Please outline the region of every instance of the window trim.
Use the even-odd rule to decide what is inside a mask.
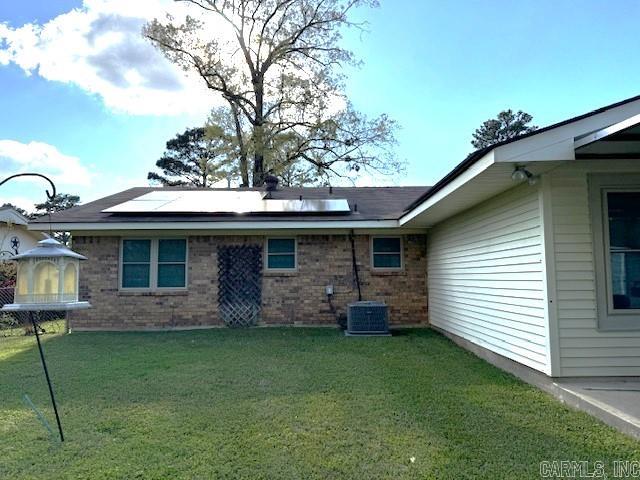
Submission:
[[[285,236],[269,236],[265,237],[264,246],[264,260],[263,262],[265,272],[275,272],[279,273],[294,272],[298,272],[298,241],[297,237]],[[270,239],[290,240],[294,240],[294,268],[271,268],[268,266],[269,252],[269,241]],[[271,255],[276,255],[275,253]]]
[[[188,289],[189,280],[188,276],[189,268],[189,243],[187,237],[143,237],[138,236],[134,237],[120,237],[119,247],[118,292],[161,292],[184,291]],[[158,266],[159,240],[185,240],[185,285],[182,287],[157,287],[158,277]],[[149,287],[123,287],[123,243],[128,240],[150,240]],[[167,262],[176,264],[180,262]]]
[[[623,175],[589,174],[589,190],[593,244],[593,250],[595,277],[597,322],[598,330],[611,331],[640,330],[640,309],[613,309],[613,294],[611,274],[611,265],[607,193],[614,192],[640,192],[640,175],[629,174]]]
[[[404,259],[404,239],[402,235],[371,235],[370,238],[370,265],[372,270],[380,272],[397,272],[404,271],[405,264]],[[376,267],[374,263],[374,239],[382,239],[387,238],[399,239],[400,243],[400,267]]]

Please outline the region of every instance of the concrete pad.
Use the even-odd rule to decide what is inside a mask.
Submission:
[[[640,439],[640,401],[640,381],[637,377],[623,378],[618,377],[606,378],[599,378],[561,379],[555,380],[558,387],[599,409],[617,418],[619,422],[624,423],[637,432],[632,435]]]

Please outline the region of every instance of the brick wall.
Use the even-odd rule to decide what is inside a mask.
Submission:
[[[74,236],[73,248],[90,259],[81,263],[80,278],[80,296],[92,303],[93,309],[70,313],[70,325],[72,329],[146,329],[219,326],[223,325],[217,313],[217,246],[245,243],[263,245],[264,236],[190,236],[188,240],[188,291],[164,292],[121,292],[118,287],[118,265],[120,238],[104,236]],[[352,265],[350,241],[348,235],[301,235],[297,237],[298,259],[297,272],[285,273],[263,272],[262,324],[315,324],[336,325],[336,319],[329,306],[325,292],[325,285],[334,285],[333,303],[339,312],[344,312],[348,303],[358,300]],[[422,235],[407,235],[403,236],[404,254],[404,270],[400,272],[373,272],[370,267],[370,240],[368,235],[357,235],[355,241],[363,300],[383,300],[390,306],[390,323],[398,325],[427,323],[426,264],[426,237]]]

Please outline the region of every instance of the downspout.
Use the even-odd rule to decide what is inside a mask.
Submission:
[[[362,301],[361,287],[358,268],[356,260],[355,240],[354,237],[354,230],[352,229],[350,233],[350,237],[352,257],[352,263],[356,284],[358,292],[358,301]]]

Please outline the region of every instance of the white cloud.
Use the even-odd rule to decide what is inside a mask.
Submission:
[[[54,146],[41,142],[22,143],[14,140],[0,140],[0,179],[22,172],[35,172],[45,174],[54,181],[58,193],[79,194],[82,204],[114,193],[114,185],[117,185],[117,191],[146,184],[133,177],[99,169],[92,165],[83,165],[78,157],[64,154]],[[33,211],[34,204],[43,202],[46,198],[45,191],[51,188],[46,181],[32,177],[16,178],[0,188],[0,204],[8,202],[21,207],[28,211]]]
[[[64,154],[54,146],[41,142],[22,143],[12,140],[0,140],[0,179],[22,172],[36,172],[46,175],[54,181],[58,193],[79,195],[83,204],[114,193],[114,187],[118,191],[147,184],[136,177],[102,169],[92,165],[83,165],[78,157]],[[0,205],[9,202],[30,212],[34,210],[34,204],[41,203],[46,200],[45,189],[50,190],[50,186],[46,181],[33,177],[20,177],[0,187]]]
[[[201,79],[190,76],[171,63],[141,35],[142,25],[155,17],[163,18],[167,10],[176,8],[168,0],[85,0],[81,7],[60,15],[41,25],[29,23],[17,28],[0,23],[0,64],[14,63],[29,75],[36,74],[48,80],[74,84],[89,93],[100,96],[108,109],[131,114],[172,115],[185,113],[202,115],[209,111],[217,99],[204,85]]]
[[[0,179],[15,173],[33,171],[47,175],[57,184],[68,186],[91,186],[92,175],[86,167],[82,165],[79,158],[63,154],[54,146],[41,142],[22,143],[14,140],[0,140]]]
[[[43,203],[46,199],[43,191],[40,199],[36,200],[21,196],[10,196],[8,197],[4,196],[0,198],[0,205],[7,203],[18,207],[23,209],[28,212],[34,211],[34,203]]]

